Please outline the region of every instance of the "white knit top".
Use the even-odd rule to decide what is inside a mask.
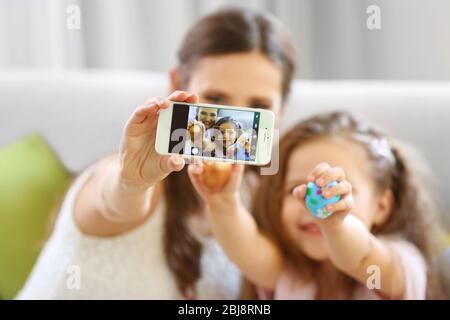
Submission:
[[[81,186],[92,176],[93,168],[87,170],[75,180],[64,201],[53,233],[43,249],[28,280],[16,299],[180,299],[181,295],[176,285],[175,280],[166,263],[163,248],[163,221],[165,211],[163,201],[149,219],[142,225],[130,231],[115,237],[102,238],[85,235],[79,229],[74,219],[74,207],[75,199]],[[201,277],[197,283],[198,299],[237,299],[240,291],[241,279],[239,271],[227,258],[215,238],[202,236],[195,230],[191,230],[200,241],[203,247],[201,259]]]

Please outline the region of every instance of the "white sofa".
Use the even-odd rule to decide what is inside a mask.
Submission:
[[[35,70],[37,71],[12,71],[0,73],[0,147],[31,132],[41,132],[57,152],[67,168],[73,171],[79,171],[104,155],[117,150],[122,128],[131,111],[137,106],[153,95],[165,95],[168,91],[168,79],[165,74],[157,73],[91,71],[52,72]],[[383,128],[388,132],[417,146],[439,179],[438,201],[444,210],[450,209],[450,190],[447,186],[450,179],[448,160],[450,154],[450,82],[355,81],[296,81],[290,100],[283,117],[281,126],[284,130],[300,119],[321,111],[334,109],[355,111]],[[446,212],[447,220],[450,214]]]

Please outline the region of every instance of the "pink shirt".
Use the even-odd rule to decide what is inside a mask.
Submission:
[[[419,250],[412,244],[398,237],[379,237],[379,239],[386,243],[396,255],[402,265],[405,279],[405,291],[404,300],[421,300],[426,298],[426,287],[427,269],[425,261]],[[280,278],[273,293],[258,289],[259,299],[291,300],[311,300],[315,298],[316,287],[314,283],[305,284],[295,272],[291,269],[287,268]],[[354,291],[352,300],[363,300],[382,299],[377,294],[375,289],[372,290],[367,287],[365,283],[359,283]]]

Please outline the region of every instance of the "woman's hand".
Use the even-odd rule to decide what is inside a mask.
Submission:
[[[145,220],[153,212],[159,201],[159,192],[152,186],[173,171],[182,169],[185,161],[179,155],[161,156],[155,150],[156,129],[159,111],[168,107],[169,103],[168,99],[175,101],[183,101],[194,103],[198,101],[198,96],[177,90],[166,99],[162,97],[155,97],[149,100],[145,105],[138,107],[127,121],[122,138],[119,154],[104,159],[98,163],[92,176],[81,189],[75,205],[75,218],[80,229],[87,234],[98,236],[108,236],[120,234],[129,230]]]
[[[218,209],[223,209],[240,204],[239,191],[239,187],[241,183],[244,169],[244,165],[230,164],[231,167],[228,179],[222,186],[214,187],[216,188],[209,187],[205,184],[202,176],[205,172],[207,164],[200,161],[196,161],[188,167],[188,173],[191,181],[196,190],[208,206]]]
[[[166,109],[169,105],[169,100],[176,101],[194,103],[198,103],[198,96],[182,91],[174,91],[167,99],[162,97],[154,97],[148,100],[146,104],[137,108],[133,113],[127,122],[123,135],[120,151],[120,177],[123,184],[132,189],[145,189],[153,185],[164,178],[173,171],[180,171],[184,166],[184,160],[180,155],[162,156],[157,153],[155,149],[155,144],[156,132],[159,110]]]
[[[332,167],[327,163],[321,163],[315,167],[307,177],[308,182],[315,182],[319,187],[323,187],[333,181],[337,181],[336,185],[328,189],[323,193],[323,197],[327,199],[337,195],[341,196],[340,201],[326,206],[326,210],[332,213],[332,215],[324,219],[317,219],[318,225],[324,227],[334,227],[340,224],[343,220],[350,212],[353,206],[352,186],[349,182],[345,180],[345,173],[341,167]],[[306,190],[306,185],[303,184],[294,189],[293,194],[306,206],[305,202]]]

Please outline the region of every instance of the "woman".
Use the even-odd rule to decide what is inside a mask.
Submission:
[[[199,107],[196,114],[195,119],[189,120],[188,122],[187,129],[189,133],[189,139],[186,143],[184,150],[184,154],[191,155],[196,155],[200,152],[203,152],[204,145],[211,143],[211,133],[216,122],[218,112],[218,108],[213,108]]]
[[[225,9],[199,20],[187,33],[179,53],[178,67],[170,72],[172,90],[183,89],[187,91],[176,91],[167,98],[155,97],[136,109],[125,126],[119,154],[107,157],[81,174],[69,190],[61,210],[54,232],[45,247],[28,281],[18,297],[22,299],[63,298],[111,298],[174,299],[178,298],[229,299],[238,298],[240,286],[240,273],[227,258],[211,235],[203,204],[191,185],[181,156],[160,156],[153,150],[158,111],[168,106],[168,99],[193,103],[200,102],[244,106],[254,106],[271,109],[278,116],[287,97],[294,70],[295,51],[288,33],[274,18],[245,9]]]

